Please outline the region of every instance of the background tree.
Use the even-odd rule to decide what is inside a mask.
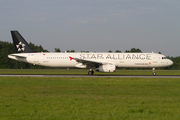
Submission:
[[[40,45],[38,46],[30,42],[29,45],[37,52],[49,52],[45,49],[42,49],[44,48]]]
[[[180,68],[180,56],[178,57],[174,57],[176,58],[171,57],[167,57],[170,59],[174,62],[172,66],[168,67],[171,69],[179,70]]]
[[[4,42],[0,41],[0,68],[11,68],[12,60],[8,59],[8,55],[9,53],[13,53],[15,49],[14,48],[13,44],[12,44],[8,42]]]
[[[75,50],[68,50],[65,52],[75,52]]]
[[[118,50],[114,51],[117,53],[121,53],[122,52]]]
[[[133,48],[130,50],[126,50],[125,52],[127,53],[128,52],[132,53],[137,52],[138,53],[142,53],[142,52],[139,48],[135,49],[137,48]]]
[[[75,50],[71,50],[70,52],[75,52]]]
[[[89,53],[89,51],[81,51],[81,53]]]
[[[55,52],[61,52],[59,48],[55,48]]]

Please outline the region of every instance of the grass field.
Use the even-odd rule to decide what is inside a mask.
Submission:
[[[127,120],[131,119],[136,120],[145,120],[149,119],[156,120],[180,120],[180,79],[176,79],[136,78],[42,78],[20,77],[0,77],[0,120],[15,120],[30,119],[37,120],[41,119],[46,120],[58,120],[56,119],[69,120],[75,119],[82,120],[90,119],[99,120]]]
[[[89,70],[90,69],[68,69],[70,70],[64,69],[0,69],[0,74],[62,74],[66,75],[64,74],[83,75],[87,75],[87,74]],[[95,71],[94,75],[153,75],[152,72],[153,74],[152,70],[123,70],[117,69],[116,72],[112,73],[105,73],[97,72]],[[180,75],[180,70],[156,70],[156,74],[159,75]]]

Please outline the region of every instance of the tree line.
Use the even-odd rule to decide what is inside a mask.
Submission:
[[[50,67],[39,66],[35,66],[31,64],[17,61],[9,59],[8,57],[8,53],[9,54],[15,53],[15,51],[13,43],[8,42],[0,41],[0,69],[46,69]],[[174,69],[179,70],[180,68],[180,56],[176,57],[174,57],[166,56],[170,59],[175,63],[171,66],[167,68],[162,68],[165,69]],[[35,51],[40,52],[48,52],[48,50],[44,49],[40,44],[39,46],[34,44],[30,42],[29,45],[30,43],[30,45]],[[142,52],[139,48],[135,49],[137,48],[133,48],[129,50],[124,51],[127,52],[131,53],[133,52],[137,52],[142,53]],[[55,48],[55,52],[60,52],[62,51],[58,48]],[[75,52],[75,50],[68,50],[65,52]],[[119,53],[121,53],[121,51],[120,50],[116,50],[116,51],[113,52]],[[80,51],[83,52],[87,53],[90,51]],[[108,52],[112,52],[114,51],[109,50]],[[161,54],[161,52],[158,53]]]

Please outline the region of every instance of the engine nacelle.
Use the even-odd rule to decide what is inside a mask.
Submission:
[[[75,67],[80,68],[87,68],[87,65],[83,65],[82,63],[79,63],[75,65]]]
[[[116,68],[117,67],[113,64],[105,64],[100,66],[98,66],[100,67],[96,69],[96,71],[103,72],[115,72]]]

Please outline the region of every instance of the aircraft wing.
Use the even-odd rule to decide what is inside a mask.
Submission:
[[[82,65],[87,65],[88,69],[90,67],[95,67],[96,68],[100,66],[101,65],[106,64],[104,63],[95,61],[87,60],[76,58],[74,58],[70,57],[71,61],[73,59],[78,62],[84,64]]]

